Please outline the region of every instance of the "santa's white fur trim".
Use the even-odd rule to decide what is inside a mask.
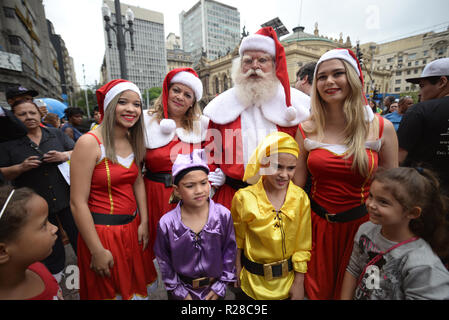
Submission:
[[[287,121],[294,121],[296,118],[297,114],[296,109],[292,107],[288,107],[287,109],[286,116]]]
[[[285,101],[285,93],[283,87],[279,84],[277,92],[272,99],[264,103],[260,107],[265,118],[274,124],[285,127],[295,126],[309,117],[310,101],[310,97],[295,88],[291,88],[291,98],[292,106],[287,108]],[[237,98],[235,88],[231,88],[213,99],[206,107],[203,113],[214,122],[221,125],[229,123],[237,119],[245,109],[257,107],[253,106],[247,107],[241,104]],[[293,111],[287,110],[294,107],[295,113],[295,117],[292,121],[288,119],[293,115]]]
[[[163,132],[162,124],[167,120],[174,121],[170,119],[164,119],[159,123],[154,115],[149,115],[146,111],[144,114],[144,121],[146,133],[146,148],[153,149],[165,146],[173,140],[176,134],[182,142],[189,143],[200,143],[205,140],[209,122],[209,118],[200,115],[200,121],[194,122],[194,132],[189,132],[181,128],[176,128],[176,123],[173,129],[166,133]]]
[[[372,109],[369,105],[365,105],[365,121],[370,122],[372,122],[374,118],[374,113]]]
[[[180,83],[185,85],[192,89],[194,92],[196,101],[197,101],[201,100],[203,91],[203,88],[201,80],[193,74],[189,72],[183,71],[178,73],[171,79],[170,83]]]
[[[174,120],[170,119],[162,119],[160,123],[160,126],[162,133],[167,134],[169,134],[175,131],[176,129],[176,124]]]
[[[254,34],[249,36],[248,36],[243,39],[240,46],[239,51],[240,56],[243,56],[244,52],[248,50],[264,51],[274,57],[276,55],[275,40],[270,37],[258,34]]]

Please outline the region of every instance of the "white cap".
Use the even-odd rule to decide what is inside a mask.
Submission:
[[[409,82],[417,84],[421,79],[430,77],[441,76],[448,76],[449,78],[449,58],[442,58],[433,61],[427,64],[423,70],[423,71],[420,77],[416,78],[405,79],[408,83]]]

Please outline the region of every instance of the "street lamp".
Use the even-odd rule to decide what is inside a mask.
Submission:
[[[125,27],[125,24],[122,24],[122,20],[120,2],[119,0],[114,0],[115,6],[116,21],[112,26],[110,22],[111,18],[111,11],[107,4],[103,2],[102,11],[103,17],[105,21],[105,30],[107,34],[108,45],[110,49],[112,46],[112,42],[110,36],[110,30],[112,29],[116,34],[117,41],[117,45],[119,52],[120,70],[122,79],[128,79],[125,55],[126,44],[125,39],[125,33],[129,31],[131,43],[131,50],[134,50],[134,46],[133,35],[134,31],[133,29],[134,15],[133,11],[129,7],[126,11],[125,18],[129,26],[130,27]]]

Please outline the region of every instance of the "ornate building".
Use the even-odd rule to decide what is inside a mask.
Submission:
[[[432,61],[440,58],[449,57],[449,26],[446,30],[439,32],[429,32],[393,41],[380,44],[370,42],[362,45],[360,47],[364,57],[365,69],[370,71],[372,78],[366,78],[366,91],[369,92],[375,89],[380,93],[380,98],[389,94],[398,95],[419,91],[419,86],[406,82],[406,79],[420,76],[426,64]]]
[[[180,37],[170,32],[166,39],[167,63],[168,72],[176,68],[185,67],[193,67],[193,58],[191,53],[184,51],[181,47],[181,42]]]

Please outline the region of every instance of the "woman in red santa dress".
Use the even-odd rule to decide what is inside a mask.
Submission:
[[[146,139],[145,174],[144,179],[148,205],[149,229],[149,246],[150,260],[154,259],[153,247],[156,237],[157,223],[164,214],[176,207],[176,203],[169,203],[172,192],[172,180],[171,173],[173,164],[178,154],[190,154],[194,148],[202,148],[202,144],[205,139],[209,120],[202,113],[198,102],[202,96],[203,89],[201,81],[195,71],[190,68],[177,68],[169,72],[164,79],[162,95],[155,101],[153,109],[144,113],[144,122],[146,130]]]
[[[140,168],[145,154],[141,96],[140,91],[136,85],[126,80],[118,79],[110,82],[97,90],[96,95],[102,119],[101,125],[78,140],[71,158],[71,207],[80,234],[78,242],[78,263],[80,275],[80,299],[147,299],[151,288],[155,286],[156,271],[153,264],[145,258],[144,253],[148,243],[148,221],[145,188]]]
[[[310,299],[339,299],[344,274],[353,248],[353,240],[358,227],[368,219],[367,211],[364,203],[368,196],[371,180],[378,166],[389,168],[398,167],[398,147],[396,133],[391,122],[373,114],[363,93],[363,76],[358,62],[353,52],[346,49],[334,49],[324,54],[318,61],[312,86],[311,117],[300,125],[296,138],[301,150],[295,175],[294,182],[301,187],[305,185],[308,173],[312,174],[312,182],[310,194],[312,214],[312,250],[305,281],[306,296]]]

